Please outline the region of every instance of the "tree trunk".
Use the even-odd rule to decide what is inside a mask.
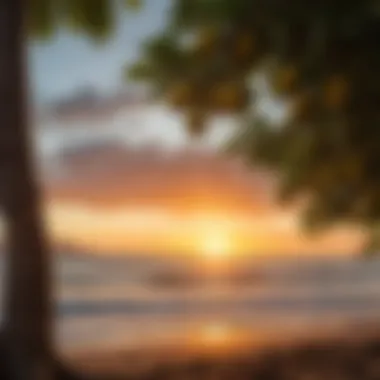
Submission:
[[[23,17],[27,0],[0,0],[0,152],[1,198],[6,224],[7,246],[8,253],[5,301],[5,318],[4,322],[6,349],[9,355],[9,368],[12,379],[49,380],[53,377],[52,370],[52,317],[51,312],[52,304],[51,293],[50,264],[41,215],[39,191],[33,170],[26,101],[27,96],[25,70],[25,56],[26,34]]]

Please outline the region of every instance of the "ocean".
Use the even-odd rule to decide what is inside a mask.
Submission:
[[[356,258],[306,258],[301,255],[290,259],[241,259],[219,266],[203,262],[199,259],[189,259],[157,256],[133,255],[119,257],[63,254],[55,259],[56,283],[56,326],[58,346],[63,350],[112,347],[117,348],[134,348],[183,342],[198,342],[227,337],[229,332],[253,339],[287,336],[306,335],[331,328],[364,326],[380,318],[380,260]]]

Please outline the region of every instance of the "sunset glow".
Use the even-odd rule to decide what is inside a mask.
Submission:
[[[94,147],[90,146],[85,149],[74,149],[56,161],[60,165],[55,169],[54,159],[50,161],[52,174],[45,186],[45,197],[47,204],[47,223],[54,241],[98,254],[138,254],[142,253],[157,254],[193,255],[204,261],[210,261],[214,267],[240,255],[324,254],[350,254],[359,250],[362,243],[362,232],[343,228],[316,236],[307,236],[298,228],[299,207],[282,208],[277,205],[274,198],[275,178],[256,168],[248,168],[239,160],[213,152],[188,148],[183,151],[167,151],[165,147],[156,148],[146,147],[133,148],[115,143],[104,142]],[[158,115],[156,109],[151,116],[154,121]]]
[[[106,254],[114,252],[119,253],[158,253],[162,252],[179,254],[190,253],[212,262],[223,262],[228,258],[236,257],[242,254],[256,255],[261,254],[269,255],[273,254],[302,253],[302,255],[319,253],[328,255],[345,254],[350,253],[346,248],[351,246],[351,252],[359,249],[362,237],[361,232],[342,228],[310,239],[305,239],[296,223],[285,223],[286,217],[281,213],[272,211],[264,215],[253,216],[239,214],[224,216],[222,210],[217,214],[179,214],[170,210],[121,208],[117,210],[109,210],[86,207],[68,203],[50,202],[47,206],[47,224],[53,239],[58,243],[62,242],[97,253]]]
[[[204,240],[201,243],[201,249],[202,253],[206,258],[214,260],[220,260],[230,255],[233,248],[227,238],[221,234],[215,233],[210,233],[209,236],[205,236]]]

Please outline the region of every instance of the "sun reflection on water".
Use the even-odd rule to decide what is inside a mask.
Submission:
[[[201,343],[207,346],[218,346],[227,344],[231,340],[232,334],[231,328],[227,324],[216,323],[212,324],[206,326],[202,328],[199,338]]]
[[[204,354],[216,354],[224,352],[230,352],[244,346],[249,342],[247,333],[227,323],[221,322],[211,322],[209,323],[197,328],[191,335],[189,339],[190,346],[198,352],[202,352]]]

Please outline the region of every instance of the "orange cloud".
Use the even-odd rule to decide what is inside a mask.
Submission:
[[[298,228],[295,210],[282,210],[273,202],[273,179],[265,173],[248,169],[239,161],[209,153],[187,151],[166,153],[152,148],[131,150],[114,143],[67,151],[52,164],[55,171],[45,180],[45,193],[48,204],[48,220],[52,234],[57,240],[68,241],[95,251],[130,250],[182,251],[195,250],[202,245],[201,239],[205,239],[204,230],[211,231],[213,235],[227,235],[235,252],[278,253],[324,252],[328,254],[345,253],[357,250],[362,237],[358,231],[338,230],[313,239],[302,235]]]
[[[45,195],[50,199],[90,204],[96,207],[116,208],[121,207],[142,207],[163,208],[178,212],[199,211],[208,209],[236,213],[258,213],[269,206],[269,189],[266,185],[264,177],[260,174],[253,174],[241,164],[212,154],[193,152],[170,153],[148,148],[133,150],[113,144],[108,144],[66,152],[57,161],[54,176],[46,178]]]

